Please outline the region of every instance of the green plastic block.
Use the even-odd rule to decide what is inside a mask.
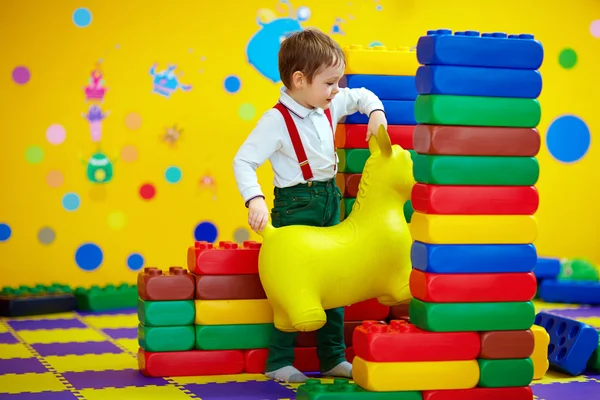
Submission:
[[[530,157],[461,156],[430,155],[417,154],[413,164],[413,172],[415,180],[422,183],[445,185],[526,186],[536,185],[540,172],[539,164],[536,158]]]
[[[139,323],[138,328],[138,343],[144,350],[152,352],[183,351],[193,350],[195,343],[195,330],[193,325],[183,326],[155,327],[149,327]]]
[[[540,103],[535,99],[473,96],[439,95],[419,95],[415,102],[415,117],[418,124],[453,125],[484,126],[535,128],[539,123],[541,118],[541,110]]]
[[[343,219],[347,218],[351,211],[353,206],[356,199],[357,198],[343,198],[342,201],[342,211],[343,211],[342,215],[342,219]]]
[[[588,361],[587,366],[590,369],[597,372],[600,372],[600,338],[598,347],[592,354],[592,355]],[[599,331],[598,329],[599,333],[600,335],[600,329]]]
[[[411,156],[411,159],[414,163],[415,158],[417,155],[416,151],[414,150],[408,150]]]
[[[123,283],[117,286],[110,284],[103,287],[94,285],[89,288],[79,287],[75,290],[75,295],[78,309],[84,311],[99,311],[112,310],[136,307],[138,297],[137,284],[132,284]]]
[[[341,149],[337,149],[339,161],[338,168],[340,173],[362,173],[367,160],[370,156],[370,152],[369,149]]]
[[[247,349],[268,348],[269,342],[273,328],[273,324],[242,324],[238,325],[196,325],[196,349],[207,350],[226,350]]]
[[[599,282],[599,271],[593,263],[588,260],[577,258],[575,259],[569,259],[561,262],[561,271],[557,278],[558,280],[581,281]]]
[[[170,326],[193,325],[195,318],[195,306],[193,300],[161,301],[146,301],[140,298],[138,301],[138,318],[141,323],[146,326],[163,327]]]
[[[531,358],[523,359],[477,359],[480,369],[480,378],[478,386],[488,388],[511,387],[518,387],[527,386],[532,382],[534,373],[534,367]]]
[[[334,379],[333,383],[323,383],[318,379],[311,378],[297,388],[296,400],[385,400],[423,400],[422,393],[416,391],[396,392],[381,392],[367,391],[356,384],[344,379],[338,378]]]
[[[57,294],[72,293],[73,291],[69,286],[64,284],[58,283],[54,283],[50,285],[44,285],[40,284],[33,286],[22,285],[18,287],[11,287],[7,286],[2,288],[0,295],[25,296],[33,295],[52,294]]]
[[[408,224],[409,222],[410,224],[414,211],[411,200],[409,200],[405,202],[404,207],[403,209],[405,218]]]
[[[439,332],[480,331],[509,330],[527,330],[533,325],[535,317],[535,310],[532,302],[498,302],[476,303],[430,303],[412,299],[409,308],[409,314],[411,323],[424,330]]]

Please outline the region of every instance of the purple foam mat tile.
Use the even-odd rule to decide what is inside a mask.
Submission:
[[[270,380],[267,381],[231,382],[224,384],[220,383],[194,384],[182,385],[188,390],[203,400],[276,400],[282,398],[295,398],[295,392],[292,390],[281,385],[274,381]]]
[[[19,358],[15,359],[0,359],[0,375],[9,374],[41,373],[48,372],[47,368],[36,358]]]
[[[600,382],[594,381],[588,381],[584,382],[555,383],[531,386],[534,394],[540,400],[590,400],[599,398],[600,390]]]
[[[85,316],[92,316],[96,315],[100,316],[105,315],[124,315],[137,314],[137,307],[133,308],[127,308],[115,310],[99,311],[76,311],[78,315]]]
[[[561,316],[572,319],[594,317],[600,317],[600,307],[580,307],[582,308],[570,309],[550,309],[544,310],[542,311],[547,313]]]
[[[60,343],[38,344],[34,344],[30,345],[43,357],[50,356],[80,355],[91,354],[103,354],[110,353],[115,354],[124,352],[120,348],[111,342],[107,341],[102,342],[76,342]]]
[[[134,328],[110,328],[102,329],[102,331],[113,339],[138,339],[138,327]]]
[[[69,391],[52,392],[46,391],[47,392],[28,393],[0,394],[0,399],[7,400],[76,400],[78,399],[76,395]]]
[[[9,332],[3,332],[1,333],[0,334],[0,344],[15,344],[20,342]]]
[[[86,325],[79,320],[75,318],[70,318],[66,319],[51,319],[29,320],[17,320],[7,321],[10,326],[16,331],[25,330],[59,329],[82,328],[86,328]]]
[[[125,387],[162,386],[169,384],[164,378],[151,378],[143,376],[137,369],[127,369],[114,371],[111,370],[105,371],[66,372],[61,375],[72,384],[74,388],[78,390],[85,389],[99,389],[108,387],[121,388]]]

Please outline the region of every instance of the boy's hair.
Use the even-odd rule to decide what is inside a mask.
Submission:
[[[311,83],[315,75],[325,68],[343,63],[345,64],[345,58],[344,53],[340,46],[332,39],[322,32],[316,29],[306,29],[301,31],[293,33],[281,43],[279,54],[279,67],[280,77],[284,85],[291,90],[292,86],[292,76],[294,72],[301,71],[307,78],[309,84]]]

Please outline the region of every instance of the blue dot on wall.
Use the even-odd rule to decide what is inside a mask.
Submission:
[[[227,77],[224,82],[225,90],[230,93],[234,93],[238,92],[241,86],[241,82],[239,78],[236,76],[231,75]]]
[[[546,137],[546,142],[548,150],[555,159],[562,162],[569,163],[577,161],[583,157],[587,152],[590,146],[591,136],[590,131],[586,123],[578,117],[573,115],[565,115],[557,118],[551,123],[548,129]]]
[[[128,256],[127,261],[127,265],[130,270],[134,271],[138,271],[143,267],[144,263],[144,257],[137,253],[133,253]]]
[[[182,172],[181,171],[178,167],[174,166],[170,166],[165,172],[165,179],[170,183],[176,183],[180,181],[182,176]]]
[[[195,229],[194,234],[195,240],[198,241],[215,242],[218,235],[218,231],[216,227],[213,223],[205,221],[198,224]]]
[[[12,233],[10,226],[4,223],[0,223],[0,242],[2,242],[6,241],[11,237]]]
[[[79,247],[76,251],[75,256],[75,260],[77,264],[82,270],[87,271],[92,271],[98,268],[102,264],[103,260],[103,253],[100,247],[93,243],[85,243]]]
[[[68,211],[74,211],[78,209],[80,205],[80,199],[78,195],[74,193],[68,193],[63,196],[62,203],[63,207]]]
[[[78,8],[73,14],[73,20],[76,26],[81,27],[86,27],[91,23],[92,17],[91,13],[88,9],[84,8]]]

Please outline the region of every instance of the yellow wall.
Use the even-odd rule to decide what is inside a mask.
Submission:
[[[245,228],[247,216],[232,175],[232,159],[238,147],[263,112],[275,103],[280,83],[274,83],[247,62],[246,47],[251,37],[261,30],[257,20],[267,21],[288,16],[287,6],[274,0],[240,1],[173,1],[152,7],[150,1],[67,0],[56,2],[9,0],[0,5],[0,28],[3,34],[0,65],[2,132],[0,139],[0,222],[9,225],[13,234],[0,245],[1,284],[31,284],[58,281],[80,284],[134,281],[136,273],[127,268],[127,259],[132,252],[142,254],[145,265],[167,266],[185,264],[187,246],[193,242],[195,225],[206,220],[218,227],[218,240],[259,239]],[[333,36],[342,44],[379,42],[389,46],[414,45],[425,30],[440,28],[533,33],[544,44],[546,57],[543,66],[542,121],[539,127],[543,137],[551,121],[561,114],[576,114],[586,122],[592,133],[600,128],[599,97],[600,38],[593,37],[590,28],[594,19],[600,19],[600,6],[596,0],[576,0],[572,2],[507,0],[499,3],[481,1],[355,0],[292,0],[294,19],[300,10],[302,27],[317,27],[330,33],[339,18],[339,31]],[[554,160],[543,143],[539,158],[541,165],[538,251],[543,255],[582,256],[600,262],[598,246],[599,155],[595,140],[581,161],[567,164]],[[101,141],[93,142],[88,121],[82,116],[89,108],[83,91],[98,61],[108,89],[100,108],[109,113],[103,121]],[[152,92],[150,68],[156,62],[159,70],[174,62],[181,83],[193,85],[190,91],[177,90],[168,98]],[[115,176],[106,184],[91,183],[86,176],[86,161],[99,149],[113,161]],[[74,258],[79,245],[94,242],[102,251],[102,264],[92,272],[80,270]],[[559,53],[567,47],[577,51],[577,64],[568,70],[559,66]],[[166,128],[175,125],[184,130],[174,148],[162,139]],[[72,14],[82,6],[93,15],[87,27],[76,27]],[[50,126],[61,125],[67,135],[61,144],[49,143],[47,132]],[[270,202],[272,173],[267,163],[258,175]],[[31,73],[28,83],[18,85],[13,79],[13,69],[24,65]],[[232,74],[240,78],[241,88],[237,93],[227,93],[223,80]],[[139,187],[148,181],[156,187],[156,196],[148,201],[140,198]],[[180,182],[173,184],[166,182],[165,170],[172,165],[183,171]],[[80,199],[78,210],[68,211],[63,207],[63,197],[74,192]],[[60,138],[60,129],[52,129],[50,139]]]

